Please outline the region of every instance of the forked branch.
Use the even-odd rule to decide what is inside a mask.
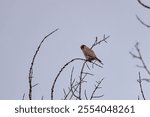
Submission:
[[[135,45],[135,48],[138,54],[137,55],[131,52],[129,52],[133,58],[135,58],[141,61],[142,65],[141,67],[141,65],[137,65],[137,67],[144,68],[146,72],[150,75],[150,72],[146,64],[145,63],[145,62],[142,56],[141,52],[139,48],[139,44],[138,41]]]

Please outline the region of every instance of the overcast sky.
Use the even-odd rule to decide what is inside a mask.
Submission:
[[[141,71],[141,75],[145,78],[148,78],[147,73],[143,70],[136,67],[137,64],[140,64],[140,61],[133,59],[129,53],[129,51],[136,52],[134,48],[135,43],[138,41],[141,44],[139,45],[145,61],[148,66],[150,66],[149,54],[150,44],[150,30],[142,25],[136,18],[137,15],[142,18],[145,22],[150,24],[150,15],[149,17],[150,10],[145,9],[141,6],[140,6],[136,0],[0,0],[0,81],[0,99],[22,99],[23,94],[25,93],[25,99],[28,99],[28,74],[31,61],[38,45],[43,38],[49,33],[59,27],[59,30],[52,35],[45,41],[40,50],[36,59],[34,67],[33,84],[39,83],[39,85],[33,88],[33,99],[41,99],[42,95],[46,99],[50,99],[50,90],[53,81],[62,66],[73,58],[79,57],[80,58],[84,58],[79,46],[82,44],[86,44],[87,46],[91,46],[95,40],[96,35],[100,39],[102,39],[103,35],[110,36],[107,44],[103,43],[94,48],[95,54],[104,62],[104,68],[99,68],[95,67],[90,72],[95,75],[87,78],[88,83],[84,85],[88,90],[87,94],[90,94],[94,87],[95,81],[105,78],[101,85],[103,87],[98,92],[98,94],[105,94],[101,99],[137,99],[140,94],[139,86],[137,82],[138,76],[138,71]],[[77,79],[79,78],[78,70],[81,68],[82,62],[75,62],[68,66],[60,76],[56,85],[54,99],[62,99],[63,95],[63,88],[68,89],[71,70],[74,65],[75,71],[73,77]],[[145,96],[148,100],[150,97],[149,90],[150,86],[145,81],[143,85]]]

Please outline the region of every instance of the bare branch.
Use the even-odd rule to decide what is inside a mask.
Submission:
[[[86,65],[89,70],[90,70],[90,68],[87,63],[86,61]]]
[[[144,94],[142,86],[142,82],[140,72],[138,73],[139,77],[138,83],[139,83],[142,96],[144,100],[146,100]]]
[[[79,86],[79,85],[78,81],[75,85],[74,82],[75,84],[75,78],[73,81],[72,78],[70,78],[70,88],[67,89],[69,89],[68,93],[65,94],[64,99],[65,101],[71,92],[72,93],[69,99],[72,99],[75,93],[75,92],[79,92],[77,90]],[[82,80],[82,82],[83,82],[83,81]],[[77,97],[77,96],[76,95],[76,97]]]
[[[139,56],[136,55],[131,52],[129,52],[132,57],[135,58],[140,59]]]
[[[140,96],[138,94],[138,100],[140,100]]]
[[[75,85],[74,82],[75,84],[75,79],[73,80],[72,76],[73,78],[73,74],[74,66],[71,72],[70,84],[70,88],[67,89],[69,89],[68,93],[64,92],[65,96],[64,95],[64,99],[68,99],[66,98],[68,97],[70,93],[72,93],[70,97],[71,100],[73,97],[73,96],[77,98],[78,96],[75,95],[75,92],[78,92],[77,89],[79,85],[78,81]],[[83,82],[83,81],[82,80],[82,82]]]
[[[149,25],[145,23],[136,15],[136,17],[140,23],[148,28],[150,28],[150,25]],[[139,4],[143,6],[145,8],[150,9],[150,6],[149,6],[145,4],[140,0],[137,0]]]
[[[105,95],[101,95],[99,96],[93,96],[92,100],[93,99],[95,99],[98,98],[96,99],[103,97]]]
[[[72,85],[72,88],[68,91],[72,93],[69,99],[72,99],[74,95],[75,96],[79,99],[79,97],[75,95],[75,92],[79,92],[77,90],[79,86],[79,83],[78,83],[74,85]]]
[[[73,96],[77,98],[75,99],[79,99],[79,97],[75,94],[76,88],[73,92],[73,87],[74,89],[73,85],[75,81],[74,79],[72,82],[74,68],[73,66],[71,73],[71,77],[70,80],[71,78],[70,85],[70,89],[72,93]]]
[[[74,68],[73,66],[71,73],[71,81],[72,81],[74,69]]]
[[[75,92],[79,92],[77,90],[79,86],[80,83],[78,81],[75,85],[74,82],[75,84],[75,80],[76,79],[72,80],[72,76],[70,79],[70,88],[68,88],[69,90],[67,94],[66,95],[65,97],[64,95],[64,99],[68,99],[66,98],[68,97],[70,93],[72,93],[70,97],[71,100],[73,97],[76,97],[76,99],[80,99],[79,98],[76,94],[75,96]],[[93,75],[91,74],[85,74],[82,79],[81,83],[87,82],[85,81],[84,80],[87,75]]]
[[[144,66],[136,65],[138,68],[144,68]]]
[[[87,72],[82,72],[83,74],[88,75],[94,76],[95,75]]]
[[[110,36],[105,37],[105,35],[104,35],[102,40],[98,41],[98,37],[96,37],[96,39],[94,43],[91,47],[91,49],[97,45],[103,43],[101,42],[106,42],[107,44],[107,41],[106,41]]]
[[[81,100],[81,91],[82,87],[81,89],[82,85],[81,84],[83,72],[85,65],[87,61],[85,60],[82,66],[81,70],[80,75],[79,88],[79,100]]]
[[[142,81],[150,82],[150,79],[144,78],[143,77]]]
[[[63,89],[64,95],[64,99],[66,99],[67,95],[65,89]]]
[[[38,85],[40,83],[36,83],[36,84],[32,86],[32,88]]]
[[[137,0],[139,3],[140,4],[144,7],[148,9],[150,9],[150,6],[147,5],[142,2],[140,1],[142,0]]]
[[[141,61],[142,65],[142,66],[140,66],[140,69],[142,67],[142,69],[143,67],[150,76],[150,72],[144,61],[141,53],[139,48],[138,45],[139,45],[138,41],[135,45],[136,50],[138,53],[138,55],[136,55],[131,52],[129,52],[132,56],[132,57],[137,59]],[[139,68],[139,64],[138,66]]]
[[[23,101],[25,98],[25,94],[24,92],[22,99]]]
[[[87,94],[85,89],[84,93],[86,101],[87,100],[88,100]]]
[[[71,60],[64,65],[59,72],[55,78],[51,88],[51,100],[53,100],[54,92],[54,88],[57,80],[60,75],[65,68],[71,63],[77,60],[85,61],[85,59],[79,58],[75,58]]]
[[[150,25],[149,25],[145,23],[136,15],[136,17],[140,23],[148,28],[150,28]]]
[[[82,61],[86,61],[86,59],[79,58],[75,58],[71,60],[64,65],[59,72],[55,78],[51,88],[51,100],[53,100],[54,93],[54,89],[56,82],[58,79],[58,78],[64,69],[71,63],[78,60]],[[92,63],[99,67],[103,67],[93,62],[89,62]]]
[[[32,86],[33,88],[32,84],[33,72],[33,68],[35,60],[36,57],[39,51],[42,44],[45,40],[45,39],[51,35],[59,29],[57,27],[57,29],[53,31],[43,38],[43,39],[40,43],[32,59],[29,71],[29,77],[28,75],[29,85],[29,95],[28,93],[29,97],[29,100],[32,100]]]
[[[66,99],[68,95],[72,92],[73,92],[72,97],[71,95],[70,99],[73,97],[74,93],[75,91],[76,93],[76,89],[74,87],[76,86],[74,86],[75,80],[75,78],[73,81],[73,74],[74,68],[73,66],[71,73],[70,83],[70,87],[69,89],[68,87],[69,91],[66,97]],[[74,92],[73,90],[74,89]]]
[[[100,88],[102,87],[99,87],[102,82],[104,79],[105,78],[102,79],[96,83],[98,84],[94,86],[96,87],[95,88],[92,93],[90,99],[91,100],[94,98],[99,98],[103,96],[104,95],[98,96],[94,96],[95,92]]]

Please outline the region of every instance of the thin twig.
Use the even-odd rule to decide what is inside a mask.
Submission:
[[[148,68],[145,63],[139,48],[138,45],[139,45],[138,41],[135,45],[136,50],[138,53],[138,55],[136,55],[131,52],[129,52],[133,58],[135,58],[141,61],[142,65],[141,67],[140,65],[140,68],[144,68],[149,75],[150,75],[150,72]],[[139,65],[138,64],[138,66],[139,66]]]
[[[150,25],[149,25],[145,23],[136,15],[136,17],[140,23],[148,28],[150,28]]]
[[[94,76],[95,75],[87,72],[82,72],[83,74],[88,75]]]
[[[74,86],[75,78],[73,81],[72,76],[73,78],[73,74],[74,66],[71,72],[70,84],[70,88],[68,88],[69,90],[67,94],[64,88],[64,99],[65,101],[73,89],[74,88],[73,84]]]
[[[140,80],[144,81],[149,82],[150,82],[150,79],[144,78]]]
[[[101,95],[99,96],[93,96],[92,100],[93,99],[97,99],[103,97],[105,95]]]
[[[63,89],[64,95],[64,101],[66,99],[67,95],[65,89]]]
[[[138,94],[138,100],[140,100],[140,96]]]
[[[72,94],[71,96],[70,99],[72,99],[74,95],[75,92],[80,92],[76,90],[78,89],[78,87],[80,86],[80,81],[73,85],[72,85],[72,89],[74,89],[74,91],[72,90],[71,92],[72,92]],[[87,76],[88,74],[85,74],[85,76],[82,78],[81,83],[87,82],[83,80],[85,79],[86,76]],[[79,97],[77,96],[78,98],[77,99],[79,99]],[[73,92],[72,91],[73,91]]]
[[[81,100],[81,94],[82,90],[81,92],[82,86],[82,82],[81,84],[83,72],[85,65],[87,61],[85,60],[82,66],[81,70],[80,75],[79,88],[79,100]]]
[[[40,83],[37,83],[33,85],[32,88],[38,85]]]
[[[68,93],[67,93],[65,98],[63,99],[65,99],[70,95],[68,94],[72,93],[69,99],[72,99],[75,93],[75,92],[79,92],[77,90],[79,86],[80,83],[78,81],[75,85],[74,82],[75,84],[75,78],[73,81],[72,78],[70,78],[70,87]],[[82,83],[86,82],[84,80],[85,77],[83,77],[81,83]],[[88,75],[90,74],[85,74]],[[75,96],[77,97],[79,96]],[[80,98],[76,98],[78,99]]]
[[[89,70],[90,70],[90,68],[87,63],[86,61],[86,65]]]
[[[23,101],[25,98],[25,94],[24,92],[22,99]]]
[[[33,88],[32,84],[33,72],[33,68],[35,60],[36,57],[39,51],[42,44],[45,40],[45,39],[51,35],[59,29],[57,27],[57,29],[53,31],[43,38],[43,39],[40,43],[32,59],[29,71],[29,77],[28,75],[29,85],[29,95],[28,93],[29,97],[29,100],[32,100],[32,86]]]
[[[107,41],[106,41],[110,36],[105,37],[105,35],[104,35],[102,40],[98,41],[98,40],[97,36],[96,39],[92,46],[91,45],[91,49],[97,45],[102,43],[103,42],[107,43]]]
[[[87,94],[85,89],[84,93],[86,101],[87,100],[88,100]]]
[[[135,58],[140,59],[140,57],[136,55],[131,52],[129,52],[132,57]]]
[[[144,100],[146,100],[144,94],[142,86],[142,82],[140,72],[138,73],[139,77],[138,83],[139,83],[142,96]]]
[[[74,68],[73,66],[71,73],[70,84],[70,90],[72,93],[75,98],[76,96],[76,99],[80,99],[79,98],[75,93],[73,90],[73,85],[75,81],[75,78],[72,82]]]
[[[101,79],[101,80],[97,82],[97,86],[96,84],[95,87],[91,95],[90,100],[92,100],[94,98],[99,98],[103,96],[104,95],[98,96],[94,96],[95,92],[98,91],[96,90],[102,87],[99,87],[102,82],[104,79],[105,78]]]
[[[70,88],[68,88],[69,90],[67,94],[65,91],[64,95],[65,93],[64,100],[66,100],[70,93],[72,93],[69,99],[72,99],[75,94],[75,92],[79,92],[77,90],[79,86],[80,83],[78,81],[75,85],[74,82],[75,84],[75,79],[72,79],[72,75],[71,74],[70,83]],[[89,73],[83,72],[83,74],[85,74],[82,79],[81,83],[87,82],[85,81],[84,80],[87,75],[94,75]],[[77,98],[79,96],[76,95],[75,97]]]

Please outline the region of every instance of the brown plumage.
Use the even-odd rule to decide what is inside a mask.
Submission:
[[[81,45],[80,47],[83,52],[84,55],[87,61],[92,62],[90,61],[96,60],[100,62],[102,64],[103,64],[101,60],[97,58],[93,50],[88,47],[85,45]]]

